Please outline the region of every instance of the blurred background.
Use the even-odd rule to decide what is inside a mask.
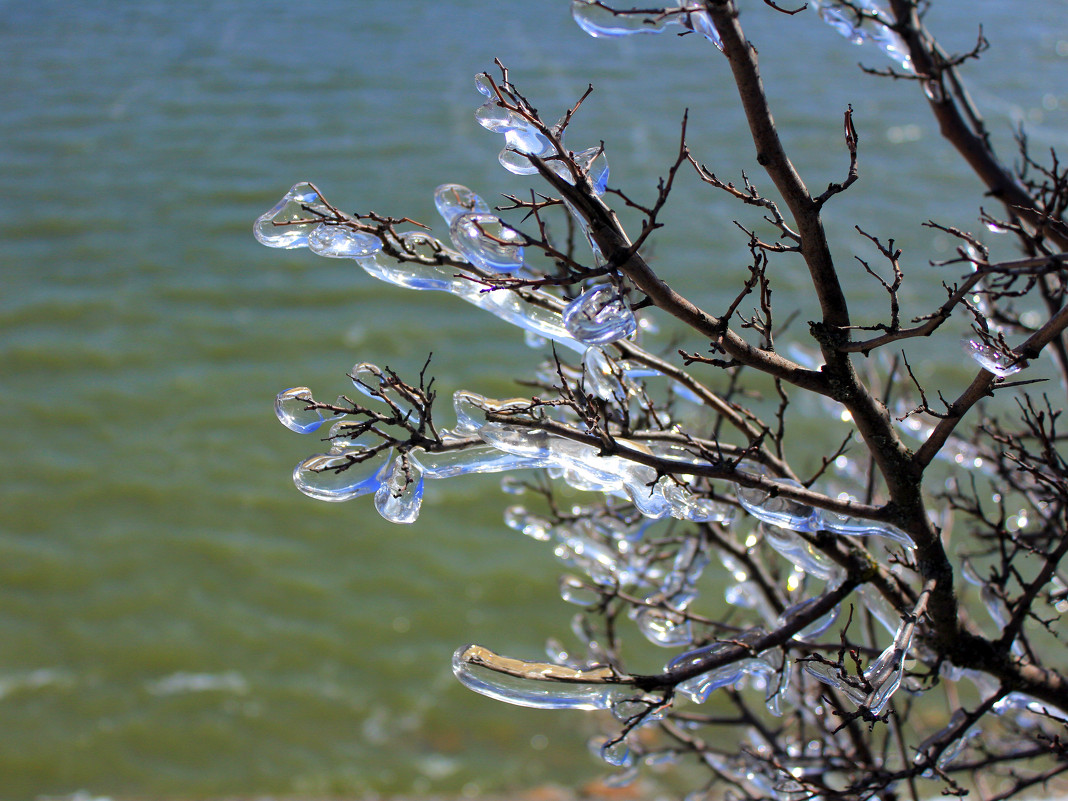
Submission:
[[[490,200],[536,185],[497,164],[500,139],[476,126],[474,76],[502,58],[516,84],[552,120],[594,83],[569,136],[575,150],[604,141],[615,185],[646,201],[677,152],[679,121],[688,106],[693,153],[720,176],[738,181],[743,168],[763,187],[724,58],[699,37],[641,36],[619,41],[590,40],[571,22],[566,0],[362,0],[97,3],[0,1],[0,185],[0,409],[3,415],[3,479],[0,485],[0,799],[91,794],[199,798],[261,794],[344,795],[482,793],[594,779],[603,768],[584,751],[591,725],[582,714],[519,710],[473,695],[451,679],[450,657],[471,641],[517,656],[538,658],[549,635],[569,641],[570,608],[558,599],[552,549],[504,528],[498,476],[429,482],[422,517],[409,528],[385,524],[368,498],[331,505],[304,498],[290,484],[291,467],[321,443],[286,431],[273,417],[274,394],[304,384],[324,398],[346,391],[351,364],[368,360],[412,376],[431,351],[441,397],[461,387],[504,398],[519,391],[510,380],[541,360],[517,331],[439,293],[417,293],[376,282],[349,262],[259,247],[250,224],[299,180],[312,180],[340,207],[436,222],[431,193],[442,182],[463,182]],[[861,182],[828,208],[828,224],[861,321],[876,320],[886,297],[851,256],[876,257],[852,229],[854,223],[905,248],[907,314],[927,311],[954,268],[929,268],[928,260],[950,257],[955,243],[919,224],[928,219],[976,231],[982,188],[938,135],[915,85],[862,75],[856,65],[889,66],[880,52],[850,45],[809,12],[786,18],[751,0],[743,12],[787,147],[815,191],[846,174],[841,117],[850,102],[861,139]],[[928,22],[949,50],[970,50],[981,21],[993,48],[965,72],[1001,152],[1010,160],[1014,127],[1025,124],[1036,152],[1068,144],[1068,2],[1008,2],[937,2]],[[745,238],[730,221],[755,218],[687,175],[681,179],[650,255],[666,279],[714,311],[727,303],[748,260]],[[974,369],[956,346],[956,333],[921,357],[918,369],[951,390]],[[802,273],[774,273],[778,308],[812,309]],[[667,348],[675,332],[662,320],[660,343]]]

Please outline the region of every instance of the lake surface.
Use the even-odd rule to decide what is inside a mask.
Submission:
[[[432,190],[459,181],[491,199],[535,185],[497,165],[498,138],[476,126],[473,76],[502,58],[525,93],[550,116],[560,113],[592,82],[596,87],[570,133],[573,148],[605,141],[614,185],[648,199],[675,154],[683,108],[691,108],[690,144],[701,162],[735,181],[743,168],[762,186],[723,57],[697,37],[645,36],[612,42],[591,40],[572,24],[565,0],[234,2],[1,2],[0,203],[0,406],[5,426],[0,490],[0,799],[73,794],[203,797],[258,793],[329,795],[487,791],[594,778],[601,768],[584,750],[591,726],[581,714],[518,710],[472,695],[451,679],[450,654],[468,641],[535,658],[549,635],[567,637],[571,609],[556,597],[557,565],[547,547],[504,528],[496,477],[430,483],[421,519],[409,528],[384,524],[366,497],[344,505],[314,502],[292,488],[291,466],[319,446],[280,427],[271,410],[276,391],[305,384],[326,398],[345,391],[351,364],[368,360],[412,375],[431,352],[442,398],[462,387],[501,397],[517,393],[510,379],[540,360],[518,332],[438,293],[412,293],[374,281],[349,262],[257,246],[250,223],[298,180],[313,180],[339,206],[434,222]],[[860,75],[855,62],[886,66],[881,54],[849,45],[808,12],[788,19],[750,1],[743,18],[764,60],[764,75],[787,146],[812,187],[846,176],[841,113],[852,102],[861,139],[861,181],[828,209],[828,223],[843,264],[866,251],[851,225],[899,240],[913,273],[904,298],[922,312],[943,276],[926,263],[950,255],[951,242],[918,224],[929,219],[976,230],[979,186],[941,140],[913,85]],[[995,139],[1009,153],[1014,126],[1025,121],[1036,149],[1068,145],[1068,4],[1060,0],[939,4],[930,21],[951,51],[969,49],[980,20],[994,48],[968,72]],[[669,227],[654,239],[654,262],[675,285],[714,310],[729,302],[749,255],[732,219],[753,217],[686,175],[668,209]],[[883,290],[849,266],[860,318],[884,310]],[[952,347],[919,369],[962,383],[970,367]],[[779,303],[812,309],[802,275],[775,274]]]

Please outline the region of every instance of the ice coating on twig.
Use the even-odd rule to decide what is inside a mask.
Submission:
[[[675,22],[677,15],[654,14],[617,14],[597,0],[572,0],[571,9],[573,19],[580,28],[594,38],[614,38],[641,33],[659,33]]]
[[[257,241],[269,247],[285,249],[292,249],[307,246],[310,235],[324,217],[332,216],[331,210],[324,204],[315,188],[307,182],[301,182],[293,186],[279,202],[256,220],[253,227],[253,234]]]
[[[571,9],[573,19],[580,28],[594,38],[616,38],[643,33],[661,33],[676,24],[703,37],[722,51],[723,47],[721,38],[706,10],[693,11],[683,10],[649,12],[617,10],[598,0],[572,0]]]
[[[415,522],[419,513],[423,496],[423,481],[422,470],[409,460],[397,457],[381,485],[375,492],[375,506],[380,515],[389,522],[401,524],[409,524]]]
[[[1018,373],[1027,363],[996,347],[974,332],[961,338],[961,348],[984,369],[1001,378]]]
[[[524,250],[521,235],[503,223],[496,215],[479,212],[470,212],[456,216],[449,225],[450,237],[459,252],[473,264],[491,273],[511,273],[523,267]]]
[[[448,183],[436,187],[434,194],[434,200],[436,209],[447,225],[451,224],[456,217],[468,213],[491,213],[490,207],[481,197],[465,186],[454,183]]]
[[[867,709],[874,715],[880,715],[901,683],[916,623],[915,616],[909,615],[901,621],[893,641],[868,667],[861,676],[851,676],[844,672],[840,665],[821,660],[805,661],[804,666],[806,671],[822,682],[841,691],[855,703]]]
[[[377,492],[388,474],[390,451],[386,450],[359,460],[348,454],[317,454],[302,460],[294,469],[293,480],[298,490],[312,498],[333,502],[347,501],[360,496]]]
[[[469,645],[456,650],[453,659],[453,671],[458,680],[470,689],[483,695],[515,705],[543,709],[608,710],[617,702],[636,695],[634,690],[619,683],[627,677],[618,677],[607,667],[582,670],[548,663],[530,662],[501,656],[481,646]]]
[[[319,223],[308,237],[307,243],[310,250],[323,257],[360,259],[372,256],[382,250],[382,242],[377,236],[335,224]]]
[[[675,689],[695,703],[704,703],[716,689],[734,685],[749,676],[767,676],[774,672],[772,665],[761,657],[746,657],[706,672],[678,684]],[[681,670],[702,664],[719,655],[737,648],[737,644],[721,642],[702,647],[685,653],[670,661],[665,668],[666,673]]]
[[[321,409],[307,407],[315,403],[311,390],[306,387],[294,387],[281,392],[276,396],[275,405],[275,413],[280,422],[295,433],[306,434],[315,431],[321,427],[323,423],[337,419],[336,415],[324,416]]]
[[[915,73],[908,47],[900,35],[892,27],[893,14],[874,0],[853,0],[852,5],[856,6],[859,12],[840,0],[811,0],[810,4],[823,21],[844,37],[856,44],[871,42],[908,73]]]

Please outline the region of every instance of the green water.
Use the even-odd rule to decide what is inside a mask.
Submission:
[[[571,610],[555,597],[557,567],[548,548],[503,528],[496,479],[473,477],[429,484],[422,518],[412,527],[387,526],[366,499],[335,505],[310,501],[291,487],[290,467],[318,446],[278,426],[270,406],[280,388],[306,384],[325,397],[345,390],[344,371],[359,360],[415,371],[431,350],[442,396],[462,386],[496,396],[515,393],[508,379],[539,360],[516,332],[436,293],[411,293],[373,281],[348,263],[262,248],[251,239],[251,221],[300,179],[315,180],[338,205],[434,221],[431,191],[448,180],[467,184],[489,198],[532,185],[497,166],[498,139],[475,125],[473,76],[501,56],[522,88],[548,116],[563,111],[591,81],[598,87],[574,125],[572,146],[606,140],[613,181],[648,197],[675,152],[682,109],[691,108],[691,142],[698,158],[723,175],[757,174],[723,58],[694,36],[594,42],[571,24],[565,0],[280,2],[0,2],[0,185],[0,380],[4,465],[0,494],[0,798],[75,793],[198,797],[261,793],[341,794],[495,790],[594,777],[601,772],[583,746],[591,727],[581,715],[512,709],[472,695],[451,679],[449,656],[467,641],[533,658],[549,635],[566,636]],[[948,255],[949,241],[917,225],[928,218],[975,228],[978,184],[940,141],[911,87],[859,76],[856,60],[883,67],[879,54],[851,47],[808,13],[786,20],[755,1],[745,8],[787,144],[813,187],[845,176],[840,113],[851,101],[861,135],[862,181],[828,216],[841,252],[864,252],[850,227],[854,221],[905,246],[918,277],[905,296],[918,304],[939,285],[926,260]],[[995,48],[974,71],[978,99],[1003,150],[1011,146],[1011,125],[1025,119],[1038,146],[1067,143],[1068,3],[946,3],[931,20],[953,50],[969,48],[980,18]],[[668,209],[671,228],[655,241],[655,262],[677,286],[713,308],[726,302],[748,255],[730,219],[746,214],[687,177]],[[885,298],[855,267],[860,314],[880,314]],[[967,366],[952,349],[922,369],[965,378]],[[805,283],[787,270],[776,276],[778,299]]]

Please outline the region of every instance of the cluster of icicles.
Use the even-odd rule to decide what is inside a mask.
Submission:
[[[660,33],[677,25],[703,36],[722,51],[722,43],[720,37],[706,10],[699,8],[692,10],[683,9],[662,13],[614,10],[611,6],[598,0],[572,0],[571,6],[573,18],[582,30],[596,38],[613,38],[642,33]],[[862,10],[861,15],[840,0],[810,0],[809,4],[829,26],[856,45],[870,42],[894,61],[907,73],[914,72],[907,46],[903,40],[890,26],[892,15],[875,0],[855,0],[850,4]]]

